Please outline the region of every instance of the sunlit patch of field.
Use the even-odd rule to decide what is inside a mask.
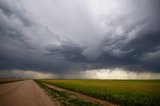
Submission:
[[[160,106],[160,80],[40,80],[41,82],[50,84],[67,89],[73,91],[77,92],[94,97],[96,98],[105,100],[122,105],[128,105],[126,106],[137,105],[143,105],[156,106]]]

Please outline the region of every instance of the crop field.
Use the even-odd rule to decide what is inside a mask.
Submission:
[[[59,106],[103,106],[101,105],[100,104],[95,102],[93,104],[93,102],[78,98],[74,95],[73,95],[68,92],[60,91],[56,89],[51,88],[47,86],[40,81],[38,80],[34,80],[41,88],[45,90],[45,91],[48,95],[53,101],[59,101],[57,102],[61,105]]]
[[[125,106],[136,106],[138,105],[143,106],[147,105],[148,106],[160,106],[160,80],[39,80],[39,82],[43,83],[47,83],[53,85],[63,88],[73,91],[90,96],[96,98],[118,104]]]

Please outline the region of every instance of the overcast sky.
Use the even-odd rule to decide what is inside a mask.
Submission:
[[[104,78],[139,78],[160,78],[160,11],[160,4],[159,0],[0,0],[0,77],[20,77],[43,78],[47,77],[54,78]],[[139,74],[141,76],[134,77]]]

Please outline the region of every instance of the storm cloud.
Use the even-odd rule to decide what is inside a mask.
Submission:
[[[160,12],[159,14],[160,4],[159,0],[117,0],[75,0],[60,1],[58,0],[17,0],[0,0],[0,72],[0,76],[4,76],[4,70],[15,70],[10,73],[16,72],[24,73],[32,69],[31,73],[37,72],[42,73],[47,73],[59,75],[62,78],[66,76],[77,76],[72,73],[79,74],[89,72],[86,70],[99,70],[103,69],[110,70],[118,69],[127,70],[127,72],[140,73],[148,72],[151,73],[160,73]],[[9,71],[7,71],[7,72],[9,76]]]

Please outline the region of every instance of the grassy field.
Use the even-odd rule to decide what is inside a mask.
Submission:
[[[42,81],[36,80],[34,80],[40,87],[44,89],[46,93],[50,96],[53,101],[58,101],[61,106],[103,106],[97,103],[93,103],[82,99],[77,98],[73,95],[70,94],[66,92],[60,91],[50,88],[42,83]]]
[[[149,106],[160,106],[160,80],[38,80],[42,83],[45,83],[52,84],[56,86],[60,87],[77,92],[94,97],[100,99],[106,100],[111,102],[126,106],[135,106],[140,105],[140,106],[144,105]]]
[[[11,83],[12,82],[21,81],[23,79],[17,79],[5,78],[0,78],[0,84]]]

